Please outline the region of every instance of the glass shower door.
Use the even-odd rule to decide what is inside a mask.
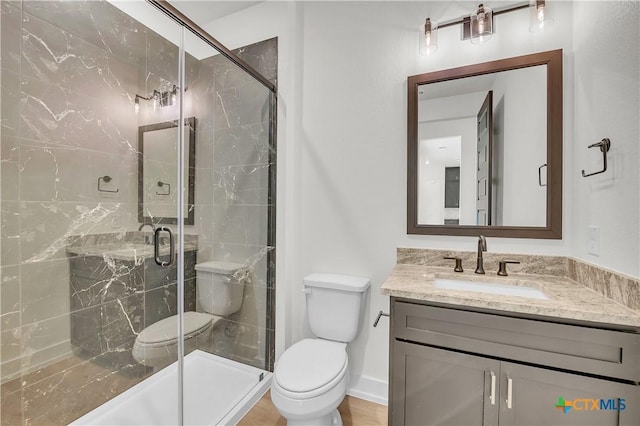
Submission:
[[[185,238],[197,238],[197,299],[195,312],[212,317],[212,326],[206,338],[194,338],[194,328],[185,320],[184,399],[184,424],[235,424],[255,398],[265,392],[270,383],[274,329],[272,321],[273,297],[273,228],[270,220],[273,216],[272,190],[274,185],[275,147],[272,137],[274,128],[272,91],[195,34],[185,29],[184,116],[195,118],[195,173],[194,224],[185,226]],[[254,59],[259,58],[275,74],[275,39],[241,49]],[[185,318],[195,313],[185,305]]]
[[[235,423],[249,404],[268,389],[274,362],[275,228],[275,80],[277,73],[277,39],[262,41],[233,51],[264,75],[257,79],[231,53],[189,30],[148,2],[112,1],[1,1],[0,100],[0,214],[0,337],[0,424],[196,424]]]
[[[185,292],[182,286],[186,278],[194,278],[195,249],[182,237],[183,220],[189,217],[188,195],[182,195],[191,169],[182,175],[181,104],[180,68],[182,27],[146,2],[122,2],[119,8],[105,1],[37,1],[0,2],[2,49],[0,53],[1,117],[0,266],[1,281],[1,424],[68,424],[98,407],[93,423],[179,424],[180,418],[179,362],[173,374],[167,366],[178,359],[179,325],[182,306],[195,305],[195,283]],[[118,395],[144,381],[157,384],[159,398],[152,397],[108,419]]]

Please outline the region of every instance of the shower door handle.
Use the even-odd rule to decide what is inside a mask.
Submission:
[[[175,242],[174,235],[171,230],[167,227],[158,227],[154,232],[154,260],[157,265],[164,267],[173,265],[175,262],[176,253],[175,252]],[[160,233],[164,231],[169,234],[169,261],[167,262],[160,260]]]

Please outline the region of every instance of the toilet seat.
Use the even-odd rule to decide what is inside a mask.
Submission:
[[[346,351],[346,343],[317,339],[305,339],[295,344],[285,351],[275,366],[274,377],[274,384],[282,395],[293,399],[302,400],[312,398],[327,392],[343,379],[348,369],[348,359]]]
[[[177,341],[178,336],[177,315],[173,315],[157,322],[144,329],[138,336],[135,343],[148,348],[166,346]],[[185,340],[192,338],[208,330],[218,317],[208,314],[190,311],[183,314],[183,325]]]
[[[144,329],[135,339],[131,353],[134,360],[147,367],[162,368],[177,359],[178,353],[178,339],[177,314],[157,322]],[[183,317],[184,339],[184,353],[187,353],[208,343],[211,337],[211,331],[222,318],[217,316],[198,312],[185,312]]]

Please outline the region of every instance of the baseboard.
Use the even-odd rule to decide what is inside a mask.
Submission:
[[[365,376],[352,376],[350,380],[350,385],[346,393],[351,396],[369,401],[384,405],[388,405],[388,382]]]

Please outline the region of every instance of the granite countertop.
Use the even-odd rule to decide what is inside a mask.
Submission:
[[[640,328],[640,312],[626,307],[575,281],[561,276],[514,273],[506,277],[497,276],[495,272],[479,275],[470,270],[460,273],[453,272],[451,267],[441,267],[410,264],[397,264],[381,288],[381,294],[402,298],[441,303],[463,307],[487,309],[506,312],[600,323],[617,326],[628,326]],[[532,287],[540,290],[549,296],[549,300],[458,290],[451,290],[434,287],[435,278],[470,281],[488,282],[498,284]]]
[[[117,243],[111,243],[94,245],[76,246],[71,246],[67,247],[67,252],[74,255],[83,256],[97,256],[102,257],[106,256],[113,259],[127,261],[134,261],[154,256],[154,246],[150,244],[145,244],[130,242],[121,242]],[[170,251],[169,244],[164,244],[160,246],[160,256],[168,255]],[[184,248],[185,252],[197,250],[197,244],[186,242]]]

